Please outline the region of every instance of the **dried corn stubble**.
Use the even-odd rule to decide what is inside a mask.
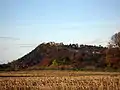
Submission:
[[[32,74],[34,77],[29,77],[26,73],[26,76],[28,77],[4,77],[0,78],[0,90],[120,90],[120,75],[89,75],[80,75],[80,72],[64,72],[54,71],[55,75],[51,72],[53,71],[46,71],[46,73],[40,73],[36,72],[35,76]],[[21,72],[20,74],[16,74],[18,75],[22,75]],[[63,73],[63,77],[62,75]]]

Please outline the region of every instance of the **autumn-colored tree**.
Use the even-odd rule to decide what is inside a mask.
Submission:
[[[120,66],[120,50],[117,48],[109,48],[106,53],[106,64],[107,62],[108,66],[113,67],[120,67],[119,64]]]

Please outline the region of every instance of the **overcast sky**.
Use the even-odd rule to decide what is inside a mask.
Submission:
[[[62,42],[66,44],[70,43],[87,44],[98,45],[100,44],[105,46],[112,35],[117,32],[120,31],[120,0],[0,0],[0,63],[6,63],[21,57],[32,50],[33,49],[38,45],[43,42],[55,41],[56,42]]]

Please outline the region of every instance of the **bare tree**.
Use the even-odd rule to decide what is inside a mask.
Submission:
[[[119,32],[115,34],[114,34],[111,39],[111,44],[116,47],[119,47],[120,49],[120,32]]]

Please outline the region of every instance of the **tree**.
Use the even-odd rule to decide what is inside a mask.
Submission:
[[[109,67],[118,68],[120,67],[120,50],[117,48],[109,48],[106,53],[106,62]]]
[[[51,65],[58,66],[58,63],[56,59],[54,59],[52,63],[53,64]]]
[[[119,47],[120,49],[120,32],[119,32],[115,34],[114,34],[111,39],[111,44],[116,47]]]
[[[106,51],[106,64],[109,66],[107,67],[118,68],[120,67],[120,32],[119,32],[115,34],[111,37],[111,42],[109,43],[109,47]]]

